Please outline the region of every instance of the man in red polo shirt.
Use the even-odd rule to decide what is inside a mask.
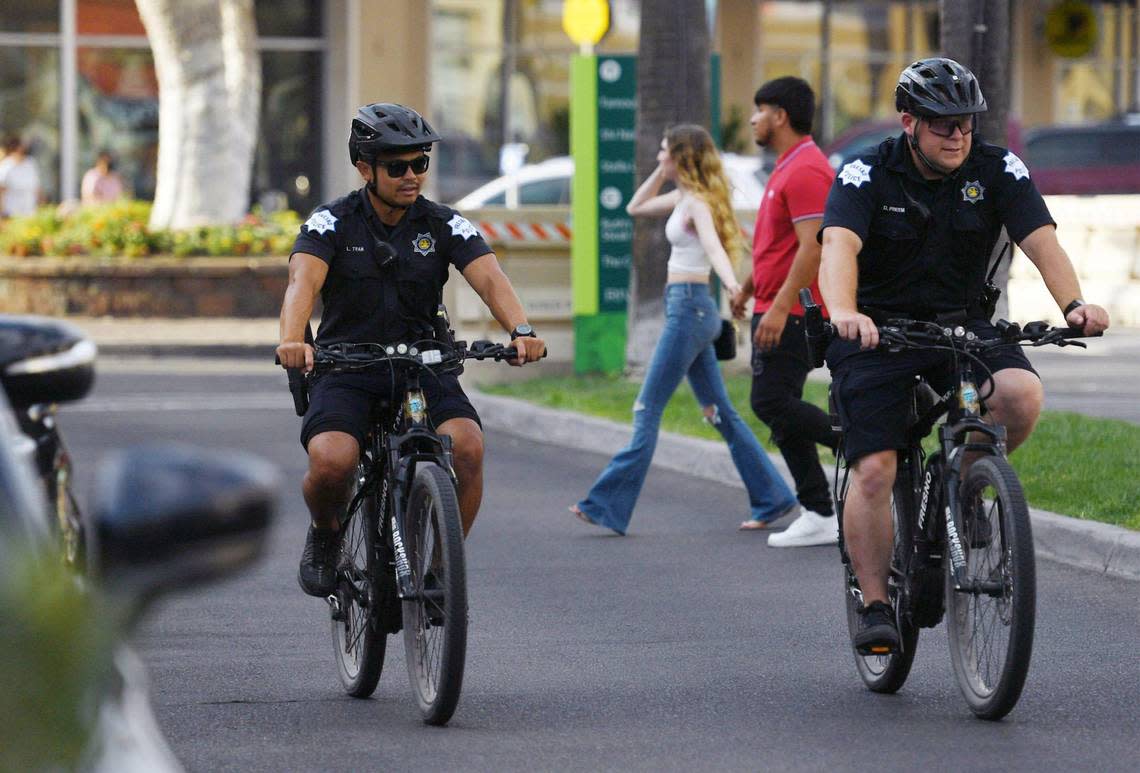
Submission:
[[[791,547],[837,543],[838,530],[828,484],[818,457],[816,443],[835,449],[837,439],[827,415],[817,407],[802,400],[803,387],[811,366],[804,333],[804,312],[797,299],[800,288],[810,287],[815,298],[820,298],[817,279],[821,249],[816,239],[834,172],[810,136],[815,107],[814,94],[808,83],[797,77],[781,77],[763,84],[754,97],[756,108],[750,120],[755,142],[778,153],[778,162],[766,186],[757,217],[753,243],[753,272],[732,302],[733,314],[742,319],[748,299],[754,297],[751,405],[756,415],[768,426],[795,480],[801,514],[783,532],[770,534],[768,544],[774,547]],[[745,521],[740,529],[764,529],[768,524],[760,521]]]

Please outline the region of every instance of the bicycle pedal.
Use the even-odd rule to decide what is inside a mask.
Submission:
[[[338,621],[342,621],[346,619],[345,613],[338,596],[334,594],[330,594],[325,600],[330,605],[330,614],[332,619]]]
[[[899,648],[888,645],[870,645],[872,646],[856,647],[857,653],[862,656],[886,656],[899,653]]]

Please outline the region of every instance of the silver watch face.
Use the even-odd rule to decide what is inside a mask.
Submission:
[[[512,332],[512,338],[517,337],[530,336],[534,335],[533,327],[528,324],[519,324]]]

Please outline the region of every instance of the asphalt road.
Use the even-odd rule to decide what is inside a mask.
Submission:
[[[390,639],[385,671],[373,700],[344,697],[336,680],[325,604],[301,594],[294,579],[306,520],[297,485],[305,461],[282,375],[258,364],[165,361],[157,367],[104,364],[94,396],[64,413],[64,430],[78,461],[81,489],[89,489],[94,459],[117,446],[166,439],[251,450],[279,464],[286,482],[268,556],[244,576],[162,602],[134,637],[151,673],[156,716],[176,753],[190,771],[379,770],[862,770],[962,769],[1051,771],[1135,769],[1140,728],[1140,598],[1136,584],[1040,561],[1037,640],[1027,688],[1016,711],[1000,724],[974,720],[953,682],[943,627],[924,632],[911,679],[897,696],[875,696],[861,687],[847,647],[838,559],[834,549],[768,550],[759,536],[734,530],[746,511],[742,491],[675,474],[651,472],[628,538],[620,538],[583,526],[564,511],[591,483],[606,459],[489,433],[487,440],[487,496],[468,548],[471,623],[466,682],[456,717],[445,730],[421,725],[408,686],[401,638]]]

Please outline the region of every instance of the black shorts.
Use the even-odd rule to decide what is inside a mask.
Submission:
[[[322,432],[337,431],[353,435],[363,450],[369,429],[372,407],[377,400],[391,398],[392,386],[387,373],[383,368],[375,368],[374,372],[325,374],[310,385],[309,408],[303,419],[300,441],[305,448],[312,437]],[[428,406],[429,423],[433,428],[452,418],[470,418],[481,425],[478,415],[454,374],[445,374],[436,378],[424,373],[421,383]]]
[[[832,376],[832,387],[843,431],[843,449],[848,465],[869,453],[906,447],[906,425],[909,409],[908,402],[914,377],[921,374],[939,394],[950,388],[952,362],[950,353],[941,351],[907,350],[896,352],[860,350],[857,342],[835,339],[827,349],[827,360]],[[1036,373],[1019,345],[991,350],[980,357],[991,373],[1013,367]],[[982,321],[968,323],[967,327],[982,338],[997,338],[998,334],[992,324]],[[980,392],[985,379],[985,372],[974,366]]]

